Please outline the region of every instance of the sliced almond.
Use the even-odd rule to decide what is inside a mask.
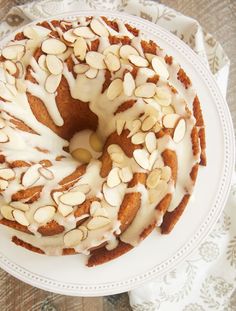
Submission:
[[[93,201],[90,206],[90,215],[93,216],[94,216],[95,212],[99,209],[101,208],[101,203],[97,201]]]
[[[163,117],[163,123],[164,127],[169,128],[173,128],[175,127],[177,123],[180,118],[180,115],[176,114],[171,113],[173,114],[168,114]]]
[[[58,208],[59,213],[63,216],[66,217],[72,213],[74,211],[72,206],[67,205],[59,203]]]
[[[47,72],[48,70],[47,66],[46,65],[46,54],[45,56],[44,54],[40,56],[38,60],[39,67],[43,70]]]
[[[110,70],[112,72],[118,71],[119,70],[121,66],[120,61],[118,57],[119,56],[117,56],[112,53],[109,53],[105,56],[104,61],[109,71]]]
[[[98,69],[92,68],[89,69],[89,70],[85,72],[85,76],[90,79],[92,79],[96,78],[96,77],[98,73]]]
[[[113,100],[121,94],[123,90],[123,84],[122,80],[118,78],[118,79],[113,80],[109,86],[107,90],[107,97],[109,100]]]
[[[153,130],[156,134],[157,133],[162,129],[162,127],[160,123],[158,122],[154,125]]]
[[[169,73],[167,69],[167,67],[162,58],[157,56],[155,56],[152,60],[152,66],[154,70],[160,77],[164,79],[168,79],[169,77]]]
[[[82,225],[83,226],[80,226],[77,228],[83,232],[83,236],[82,240],[85,240],[86,239],[88,235],[88,231],[87,227],[86,227]]]
[[[88,230],[96,230],[106,226],[107,225],[111,222],[109,218],[101,216],[97,216],[99,217],[95,217],[90,220],[87,225]]]
[[[149,64],[147,60],[147,59],[144,58],[138,55],[129,55],[128,58],[130,62],[134,65],[138,67],[147,67]]]
[[[115,167],[109,172],[107,179],[107,183],[108,187],[112,188],[118,186],[121,182],[121,180],[119,174],[119,168]]]
[[[114,144],[112,144],[108,146],[107,150],[109,154],[116,153],[123,153],[123,152],[122,148],[118,145]]]
[[[130,167],[127,166],[122,168],[119,171],[119,175],[122,182],[126,183],[131,181],[133,177],[133,173]]]
[[[155,161],[155,162],[152,168],[155,169],[156,168],[160,168],[164,167],[164,163],[161,157],[158,157]]]
[[[152,78],[155,74],[155,70],[154,72],[152,69],[144,67],[140,68],[139,69],[138,74],[141,75],[141,76],[146,78],[146,81],[148,78]]]
[[[76,64],[73,68],[74,72],[78,74],[82,74],[89,70],[91,68],[86,64]]]
[[[121,202],[122,202],[122,198],[120,193],[118,187],[111,188],[105,183],[104,182],[102,190],[104,195],[104,197],[107,203],[112,206],[120,206]]]
[[[124,77],[123,87],[125,95],[128,96],[132,96],[135,89],[135,82],[133,77],[131,73],[129,72],[127,72]]]
[[[48,205],[41,207],[36,210],[34,214],[34,220],[39,223],[45,223],[49,222],[53,218],[56,211],[55,207],[51,205]]]
[[[141,127],[143,131],[148,131],[156,124],[157,120],[157,118],[155,116],[151,115],[147,117],[147,119],[146,117],[142,123],[142,127]]]
[[[1,214],[4,218],[8,220],[13,221],[15,220],[12,213],[13,212],[13,208],[11,206],[7,205],[2,205],[0,209],[1,213]]]
[[[17,209],[21,210],[25,212],[29,210],[29,205],[25,203],[23,203],[19,201],[14,201],[10,203],[10,206],[16,209]]]
[[[64,235],[64,243],[66,247],[74,247],[76,246],[82,241],[84,233],[79,229],[74,229],[68,232]]]
[[[42,166],[39,164],[35,164],[28,168],[26,172],[24,174],[22,178],[22,185],[26,188],[30,187],[36,183],[39,180],[40,176],[38,169]]]
[[[11,180],[15,178],[15,173],[13,169],[7,168],[3,168],[1,169],[0,170],[0,178],[6,180]]]
[[[98,208],[95,212],[93,216],[93,217],[97,216],[108,217],[108,214],[106,208],[102,207],[100,208]]]
[[[147,170],[149,167],[149,153],[144,149],[136,149],[135,151],[134,149],[133,156],[138,165],[142,168]]]
[[[141,85],[135,89],[135,96],[139,97],[150,98],[154,96],[156,91],[156,85],[153,83],[145,83]]]
[[[154,167],[154,165],[156,161],[159,156],[159,152],[156,148],[156,150],[153,150],[149,158],[149,170],[152,170]]]
[[[33,27],[27,26],[29,27],[25,27],[23,31],[24,36],[25,36],[30,39],[37,39],[39,37],[37,33]]]
[[[39,170],[39,174],[45,178],[45,179],[50,180],[54,179],[54,175],[52,171],[50,169],[43,167],[39,167],[38,172]]]
[[[152,171],[148,176],[146,182],[147,187],[151,189],[156,188],[161,178],[162,171],[160,169],[156,169]]]
[[[91,24],[90,22],[90,26],[94,33],[102,37],[108,37],[109,33],[105,26],[99,21],[96,19],[92,19]]]
[[[133,120],[131,123],[131,128],[129,128],[130,130],[130,132],[127,137],[128,137],[128,138],[132,136],[136,133],[138,132],[141,127],[142,124],[140,120],[136,119],[138,120]]]
[[[105,69],[106,67],[105,63],[104,62],[104,55],[98,52],[93,51],[89,51],[86,55],[86,63],[93,68],[98,69]]]
[[[120,45],[116,44],[112,45],[109,45],[103,52],[103,53],[105,56],[110,53],[115,54],[113,55],[119,56],[119,53]]]
[[[165,194],[167,192],[168,186],[166,182],[162,180],[160,180],[157,185],[155,189],[150,189],[149,194],[149,203],[153,204],[154,203],[160,202],[160,200]]]
[[[15,80],[16,80],[14,76],[10,75],[6,70],[5,72],[6,82],[11,85],[15,85]]]
[[[101,140],[97,134],[97,133],[94,132],[90,135],[89,140],[90,145],[94,151],[98,152],[102,152],[103,148],[103,144]]]
[[[170,179],[172,174],[171,169],[169,166],[164,166],[161,170],[161,179],[162,179],[167,182],[169,182]]]
[[[122,163],[124,161],[124,157],[123,153],[119,152],[115,152],[111,154],[110,157],[113,162],[118,163]]]
[[[26,216],[24,212],[20,210],[16,209],[12,211],[12,213],[15,220],[15,221],[24,226],[29,226],[30,222],[29,224],[29,221]]]
[[[59,197],[59,201],[64,204],[68,205],[73,206],[81,204],[85,201],[86,197],[84,193],[79,191],[75,191],[77,192],[68,192],[63,194]]]
[[[182,141],[185,135],[186,129],[186,123],[184,119],[180,119],[180,120],[176,126],[174,132],[173,139],[175,143],[178,143]]]
[[[41,48],[43,52],[47,54],[58,55],[64,53],[66,51],[67,47],[63,42],[58,39],[52,38],[50,38],[43,41]]]
[[[4,66],[5,70],[6,70],[10,73],[8,74],[15,75],[17,71],[17,69],[16,64],[10,60],[6,60],[4,63]]]
[[[16,44],[14,45],[10,45],[2,49],[2,56],[9,60],[19,60],[23,55],[25,51],[25,49],[24,45]]]
[[[149,53],[145,53],[145,56],[148,61],[151,62],[152,60],[152,59],[157,55]]]
[[[6,84],[6,88],[11,92],[13,96],[17,96],[17,90],[15,86],[15,85]]]
[[[1,191],[7,189],[8,185],[9,185],[8,181],[4,180],[0,180],[0,189]]]
[[[57,75],[52,74],[48,76],[45,82],[45,88],[47,92],[51,94],[55,93],[61,81],[62,76],[61,74]]]
[[[89,184],[80,184],[76,186],[71,189],[70,188],[70,192],[78,191],[82,192],[86,194],[90,192],[91,188]]]
[[[9,138],[7,134],[2,130],[0,130],[0,143],[5,143],[9,141]]]
[[[25,93],[27,89],[25,82],[23,79],[16,79],[16,86],[17,90],[21,93]]]
[[[92,157],[91,153],[86,149],[82,148],[78,148],[72,152],[72,154],[73,158],[74,158],[78,161],[82,163],[89,163],[91,161]]]
[[[1,118],[0,119],[0,129],[3,129],[6,125],[5,121]]]
[[[46,64],[49,71],[54,75],[58,75],[62,73],[63,69],[63,64],[62,62],[57,56],[53,55],[47,55],[46,58]]]
[[[172,105],[168,105],[170,106],[162,106],[162,110],[163,114],[171,114],[175,113],[175,111]]]
[[[153,132],[149,132],[149,134],[148,132],[145,138],[145,143],[146,147],[149,152],[150,153],[151,153],[155,150],[157,146],[157,142],[155,134]]]
[[[119,51],[120,55],[120,57],[124,59],[129,59],[127,58],[131,55],[136,55],[138,56],[139,54],[137,50],[131,46],[129,45],[125,45],[121,46],[121,47]]]
[[[157,86],[155,98],[157,100],[158,104],[160,104],[162,106],[169,106],[171,103],[171,94],[163,89],[164,88],[158,87]]]
[[[15,64],[17,68],[17,72],[18,70],[17,74],[17,78],[22,78],[23,74],[24,76],[25,69],[24,65],[21,63],[23,62],[17,61]]]
[[[67,42],[74,43],[76,41],[77,37],[74,33],[74,29],[69,29],[69,30],[63,33],[63,37]]]
[[[131,138],[131,142],[136,145],[139,144],[141,144],[145,142],[145,139],[146,133],[140,132],[138,132],[134,134]]]
[[[122,132],[124,128],[126,121],[123,119],[117,119],[116,122],[116,126],[117,134],[120,135],[121,135]]]
[[[87,49],[87,45],[85,39],[79,37],[76,41],[74,45],[74,54],[79,60],[83,61],[85,58]]]
[[[11,101],[13,100],[13,96],[11,92],[6,88],[6,84],[0,81],[0,97],[7,101]]]
[[[73,31],[76,36],[82,37],[86,39],[91,39],[95,37],[94,31],[93,33],[90,28],[85,26],[80,26],[82,27],[78,27],[73,30],[75,31]]]

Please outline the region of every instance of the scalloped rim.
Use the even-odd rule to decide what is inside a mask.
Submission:
[[[193,237],[168,260],[159,264],[153,268],[132,278],[124,279],[123,281],[86,285],[74,283],[64,283],[48,278],[43,277],[28,270],[12,262],[5,254],[0,253],[0,267],[15,277],[33,286],[56,293],[74,296],[100,296],[121,293],[133,289],[154,278],[163,275],[180,263],[200,244],[210,231],[219,218],[224,207],[230,190],[232,175],[234,170],[235,150],[234,130],[230,113],[228,106],[219,89],[215,80],[203,61],[195,53],[195,52],[182,41],[166,30],[155,24],[132,15],[121,13],[113,13],[106,11],[83,10],[79,12],[67,13],[39,19],[34,21],[28,25],[34,24],[41,21],[61,18],[72,19],[76,16],[107,16],[110,18],[118,18],[124,21],[127,21],[132,25],[151,34],[164,40],[179,52],[186,57],[191,64],[197,68],[211,92],[211,96],[214,98],[216,107],[221,121],[223,138],[225,143],[224,156],[225,160],[223,173],[219,182],[219,190],[214,204],[210,210],[208,216],[205,221]],[[19,32],[27,26],[25,25],[10,35],[1,40],[0,45],[2,46],[14,37]]]

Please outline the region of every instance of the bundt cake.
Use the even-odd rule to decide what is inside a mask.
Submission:
[[[1,195],[0,200],[1,224],[14,229],[12,242],[36,253],[51,255],[68,255],[82,253],[88,255],[88,266],[98,265],[120,256],[134,247],[157,227],[163,235],[171,231],[182,214],[190,198],[196,179],[199,165],[206,165],[204,123],[199,100],[189,78],[182,68],[154,42],[149,40],[137,29],[119,20],[109,20],[104,17],[79,17],[72,20],[51,20],[28,26],[1,49],[0,64],[0,184]]]

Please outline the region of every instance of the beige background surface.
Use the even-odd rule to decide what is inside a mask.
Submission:
[[[40,310],[45,311],[102,311],[127,311],[132,309],[129,306],[127,294],[123,294],[96,298],[90,298],[68,297],[47,292],[32,287],[17,280],[2,270],[0,270],[0,311],[36,311]],[[197,19],[207,32],[209,32],[220,42],[227,53],[231,61],[230,76],[228,88],[227,99],[230,108],[234,123],[234,127],[236,130],[236,1],[234,0],[177,0],[162,0],[160,2],[196,19]],[[11,6],[28,2],[27,0],[0,0],[0,18],[3,18]]]

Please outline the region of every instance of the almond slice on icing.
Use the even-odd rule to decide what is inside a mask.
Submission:
[[[17,209],[21,210],[25,212],[29,210],[29,205],[25,203],[18,201],[14,201],[10,203],[10,206],[16,209]]]
[[[46,58],[46,63],[47,67],[50,72],[51,73],[55,75],[58,75],[62,73],[63,69],[63,64],[62,62],[57,56],[53,55],[47,55]]]
[[[89,70],[91,68],[86,64],[76,64],[73,68],[74,72],[78,74],[82,74]]]
[[[121,134],[124,128],[126,121],[123,119],[117,119],[116,122],[116,130],[118,135],[122,135]]]
[[[86,63],[93,68],[98,69],[105,69],[106,67],[105,63],[104,62],[104,55],[98,52],[92,51],[88,51],[86,55]]]
[[[6,82],[11,85],[15,85],[15,80],[16,80],[14,76],[10,75],[6,70],[5,73]]]
[[[23,74],[24,76],[25,69],[24,65],[21,63],[23,62],[17,61],[15,64],[17,68],[18,72],[17,73],[17,78],[22,78]]]
[[[46,65],[46,54],[45,56],[44,54],[40,56],[38,60],[39,67],[43,70],[47,72],[48,72],[48,69]]]
[[[0,209],[1,213],[1,214],[4,218],[8,220],[13,221],[15,220],[12,213],[13,212],[13,208],[11,206],[7,205],[2,205]]]
[[[98,207],[94,213],[93,217],[97,216],[108,217],[107,209],[103,207],[99,208]]]
[[[41,207],[36,210],[33,217],[34,217],[34,220],[39,223],[46,223],[50,221],[53,218],[56,211],[55,207],[51,205],[47,205],[42,207]]]
[[[167,182],[169,182],[170,179],[172,174],[171,169],[169,166],[163,166],[165,167],[161,168],[161,179],[162,179]]]
[[[156,124],[157,120],[157,118],[153,115],[148,116],[147,119],[146,117],[142,123],[142,130],[144,131],[148,131]]]
[[[151,153],[155,150],[157,146],[157,142],[155,134],[153,132],[149,132],[149,134],[148,132],[145,138],[145,143],[147,150]]]
[[[175,112],[174,107],[171,105],[167,106],[162,106],[162,110],[163,114],[174,114]]]
[[[24,174],[21,182],[23,186],[27,188],[31,186],[37,182],[39,180],[40,176],[38,169],[42,166],[39,164],[35,164],[28,168],[27,170]]]
[[[74,43],[76,41],[77,37],[74,33],[74,29],[69,29],[69,30],[63,33],[63,37],[67,42]]]
[[[154,164],[153,165],[152,169],[160,168],[164,167],[164,163],[161,157],[157,157],[157,159],[156,159]]]
[[[124,161],[124,157],[123,153],[119,152],[115,152],[111,154],[110,153],[110,157],[113,162],[118,163],[122,163]]]
[[[17,90],[15,86],[16,85],[6,84],[6,88],[11,92],[13,96],[17,96]]]
[[[166,91],[162,88],[161,87],[157,87],[156,92],[155,98],[157,101],[161,106],[169,106],[171,103],[171,94]]]
[[[64,235],[64,243],[66,247],[74,247],[76,246],[82,241],[84,233],[79,229],[74,229],[68,232]]]
[[[56,191],[51,194],[51,195],[56,204],[59,205],[60,204],[59,197],[64,193],[62,192]]]
[[[98,73],[98,69],[92,68],[89,69],[89,70],[85,72],[85,76],[90,79],[92,79],[96,78],[96,77]]]
[[[162,58],[157,56],[156,56],[152,59],[151,63],[152,61],[152,66],[154,70],[158,75],[164,79],[168,79],[169,77],[169,73],[167,69],[167,67]]]
[[[138,56],[139,54],[137,50],[131,46],[129,45],[125,45],[121,46],[121,47],[119,51],[120,55],[120,57],[124,59],[129,59],[127,58],[131,55],[136,55]]]
[[[45,178],[45,179],[50,180],[54,179],[54,175],[52,171],[47,168],[43,167],[39,167],[38,172],[39,170],[39,174]]]
[[[67,205],[60,203],[59,202],[58,209],[59,213],[63,216],[66,217],[72,213],[74,209],[73,208],[72,206]]]
[[[182,141],[185,135],[186,129],[186,123],[184,119],[180,119],[178,123],[175,128],[174,132],[173,139],[175,143],[178,143]]]
[[[0,119],[0,129],[3,129],[6,125],[5,121],[1,118]]]
[[[49,54],[58,55],[64,53],[66,51],[67,47],[63,42],[57,39],[53,38],[49,38],[44,41],[43,42],[41,47],[43,52],[47,54]]]
[[[133,156],[138,165],[142,168],[147,170],[149,167],[149,153],[144,149],[136,149],[135,151],[134,149]]]
[[[24,36],[25,36],[30,39],[34,39],[34,40],[40,37],[38,35],[37,33],[33,27],[27,26],[29,27],[25,27],[23,31]]]
[[[149,203],[155,203],[160,202],[160,201],[164,196],[167,191],[168,187],[167,183],[165,181],[161,180],[160,180],[157,185],[155,189],[150,189],[149,194]]]
[[[142,124],[140,120],[136,119],[138,120],[133,120],[131,123],[131,127],[129,127],[130,132],[127,137],[129,138],[130,137],[134,135],[134,134],[138,132],[141,127]]]
[[[87,45],[85,39],[81,37],[80,37],[75,41],[74,48],[74,54],[79,60],[83,61],[85,58],[87,49]]]
[[[118,71],[119,70],[121,66],[120,61],[118,57],[119,56],[117,56],[112,53],[109,53],[105,56],[104,61],[109,71],[110,70],[112,72]]]
[[[124,77],[123,87],[125,95],[128,96],[132,96],[135,89],[135,82],[133,77],[131,73],[129,72],[127,72]]]
[[[116,153],[123,153],[123,151],[121,147],[119,145],[115,144],[112,144],[107,147],[107,151],[109,154]]]
[[[88,231],[87,227],[86,227],[82,225],[83,226],[79,226],[78,229],[82,231],[83,235],[82,241],[83,240],[85,240],[86,239],[88,235]]]
[[[163,117],[163,123],[164,127],[169,128],[174,128],[176,126],[177,122],[180,118],[180,115],[176,114],[171,113],[173,114],[168,114]]]
[[[15,178],[15,173],[12,169],[8,168],[3,168],[1,169],[0,170],[0,178],[6,180],[11,180]]]
[[[134,65],[138,67],[147,67],[149,64],[147,60],[147,59],[144,58],[138,55],[129,55],[128,58],[129,61]]]
[[[146,182],[147,187],[151,189],[156,188],[161,178],[162,171],[160,169],[156,169],[152,171],[148,176]]]
[[[73,192],[68,192],[63,194],[59,197],[59,201],[64,204],[68,205],[73,206],[81,204],[85,201],[86,197],[84,193],[79,191],[74,192],[72,191]]]
[[[4,131],[0,130],[0,143],[5,143],[9,141],[9,137],[8,136]]]
[[[24,226],[29,226],[30,222],[29,224],[29,221],[26,216],[24,212],[20,210],[16,209],[12,211],[12,213],[15,220],[15,221]]]
[[[16,86],[17,90],[21,93],[25,93],[27,89],[25,82],[23,79],[16,79]]]
[[[83,192],[85,194],[89,193],[91,189],[90,185],[88,184],[80,184],[76,186],[71,189],[70,188],[70,192],[79,191],[79,192]]]
[[[154,167],[154,163],[155,165],[157,158],[158,160],[159,155],[159,151],[156,149],[157,150],[153,150],[149,158],[149,170],[152,170]]]
[[[116,44],[112,45],[109,45],[103,52],[103,53],[105,56],[109,53],[111,53],[117,56],[119,56],[119,53],[120,45]]]
[[[121,202],[122,202],[122,198],[119,189],[117,187],[111,188],[105,183],[103,185],[102,191],[104,195],[104,197],[107,203],[112,206],[120,206]]]
[[[97,210],[98,209],[102,208],[101,205],[101,203],[97,201],[95,201],[91,203],[90,208],[90,215],[93,216],[94,216],[94,215]]]
[[[1,81],[0,82],[0,97],[6,100],[7,101],[11,101],[13,100],[13,96],[11,92],[6,88],[6,84]]]
[[[6,60],[4,63],[4,67],[6,71],[7,70],[11,75],[15,75],[17,71],[17,69],[16,64],[10,60]]]
[[[145,139],[146,133],[140,132],[138,132],[134,134],[131,138],[131,142],[136,145],[139,144],[141,144],[145,142]]]
[[[75,31],[73,31],[76,36],[82,37],[86,39],[91,39],[95,37],[94,31],[93,33],[90,28],[85,26],[80,26],[82,27],[78,27],[73,30]]]
[[[122,80],[118,78],[118,79],[113,80],[109,86],[107,90],[107,97],[109,100],[113,100],[121,94],[123,90],[123,84]]]
[[[145,53],[145,57],[149,62],[153,61],[151,60],[157,55],[149,53]]]
[[[108,187],[112,188],[118,186],[121,182],[121,180],[119,174],[119,168],[115,167],[109,172],[107,179],[107,183]]]
[[[52,74],[48,76],[45,82],[45,88],[47,92],[51,94],[55,93],[61,81],[62,75],[60,74],[56,75]]]
[[[96,19],[92,19],[91,24],[90,22],[90,26],[93,32],[98,35],[102,37],[108,37],[109,33],[105,26],[99,21]]]
[[[96,216],[98,217],[94,217],[88,222],[87,226],[88,230],[96,230],[104,227],[110,223],[112,221],[109,218],[101,216]]]
[[[10,45],[2,49],[2,56],[9,60],[18,60],[22,57],[25,52],[25,48],[24,45],[18,44],[14,44],[16,45]]]
[[[78,148],[72,152],[72,154],[73,158],[74,158],[78,161],[82,163],[89,163],[92,158],[92,156],[90,152],[86,149],[82,148]]]
[[[93,132],[93,134],[92,132],[89,138],[89,141],[90,145],[95,152],[102,152],[103,148],[103,144],[101,140],[97,134],[98,133]]]
[[[8,185],[9,185],[8,181],[4,180],[0,180],[0,189],[1,191],[7,189]]]
[[[139,97],[150,98],[154,96],[156,91],[156,85],[153,83],[145,83],[139,86],[135,89],[135,96]]]
[[[122,168],[119,171],[119,175],[122,182],[126,183],[131,181],[133,177],[133,173],[130,167],[127,166]]]

